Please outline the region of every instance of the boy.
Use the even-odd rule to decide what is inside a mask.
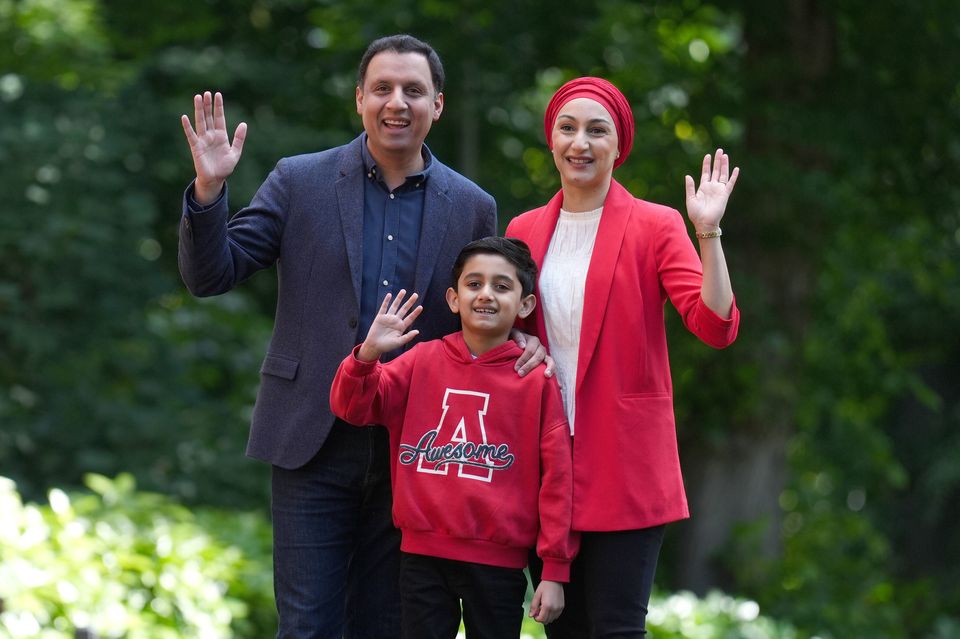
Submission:
[[[491,236],[466,245],[453,266],[453,285],[445,293],[450,310],[461,317],[462,331],[437,340],[420,343],[390,363],[380,364],[379,356],[409,343],[419,332],[410,327],[422,311],[413,293],[407,301],[402,289],[394,300],[387,294],[363,343],[342,362],[332,385],[331,406],[334,413],[352,424],[383,423],[390,433],[394,523],[401,529],[401,621],[403,638],[453,639],[459,626],[461,609],[469,638],[518,638],[527,579],[522,572],[529,548],[535,546],[544,563],[544,577],[531,604],[530,615],[545,625],[558,617],[563,607],[563,589],[579,540],[570,530],[572,490],[570,437],[556,381],[541,375],[516,376],[513,368],[520,348],[508,337],[517,317],[526,318],[536,305],[533,290],[537,269],[524,242]]]

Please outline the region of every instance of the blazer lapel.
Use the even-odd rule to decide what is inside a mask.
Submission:
[[[435,164],[427,181],[420,235],[417,253],[417,259],[414,284],[415,291],[423,298],[430,285],[434,270],[448,227],[454,214],[452,203],[447,194],[447,181],[441,164],[434,159]]]
[[[360,299],[361,289],[363,222],[364,193],[363,188],[363,167],[360,149],[362,135],[345,147],[341,156],[338,169],[338,176],[335,186],[343,236],[350,269],[352,282],[358,304]]]
[[[557,223],[563,199],[563,194],[560,190],[545,206],[536,218],[526,240],[532,256],[538,268],[542,269],[545,257]],[[535,314],[537,334],[549,351],[549,346],[542,305],[539,301],[542,297],[537,283],[536,294],[538,300],[537,311]]]
[[[527,244],[536,263],[542,267],[544,259],[557,223],[563,199],[562,191],[560,191],[546,204],[534,222],[527,240]]]
[[[606,309],[630,211],[634,203],[633,197],[613,179],[606,198],[586,279],[578,360],[576,388],[580,389],[597,344]]]

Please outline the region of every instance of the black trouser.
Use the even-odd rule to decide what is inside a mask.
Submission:
[[[608,532],[582,532],[580,552],[571,567],[571,582],[564,585],[565,607],[558,620],[546,626],[548,639],[635,639],[646,635],[645,622],[657,561],[663,538],[664,525],[645,529]],[[530,563],[531,576],[535,585],[539,583],[543,564],[531,553]]]
[[[458,631],[462,612],[467,639],[518,639],[523,619],[523,605],[527,587],[527,581],[522,569],[504,568],[401,552],[401,626],[403,639],[454,639]]]

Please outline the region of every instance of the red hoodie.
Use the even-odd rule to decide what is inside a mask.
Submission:
[[[572,469],[570,435],[556,381],[539,373],[518,377],[513,367],[522,350],[511,340],[474,359],[459,332],[440,339],[421,343],[389,363],[358,361],[355,351],[341,363],[330,393],[332,412],[353,424],[383,424],[390,430],[394,523],[402,532],[401,549],[406,552],[510,568],[526,567],[528,549],[535,546],[544,563],[543,580],[566,582],[569,578],[569,566],[579,547],[579,537],[570,530],[572,511]]]

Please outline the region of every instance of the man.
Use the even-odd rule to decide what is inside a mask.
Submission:
[[[418,291],[425,309],[418,322],[420,339],[431,340],[457,330],[456,318],[447,311],[444,297],[453,260],[466,243],[496,232],[496,206],[492,197],[433,157],[423,140],[443,111],[443,67],[432,47],[408,35],[398,35],[375,40],[361,59],[355,101],[365,132],[345,146],[280,160],[249,205],[228,221],[227,181],[241,155],[247,125],[240,123],[230,144],[221,94],[194,96],[195,128],[185,114],[181,119],[193,158],[197,178],[185,192],[180,234],[179,270],[188,289],[197,296],[222,294],[260,269],[278,264],[279,291],[274,331],[261,371],[261,381],[248,442],[248,455],[272,463],[275,592],[280,620],[278,638],[385,638],[399,636],[399,535],[392,525],[387,436],[384,428],[355,428],[335,419],[329,408],[329,389],[338,364],[365,335],[386,292]],[[516,368],[522,376],[545,357],[539,341],[519,335],[527,347]]]

